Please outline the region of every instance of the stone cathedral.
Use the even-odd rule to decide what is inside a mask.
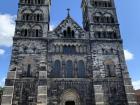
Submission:
[[[75,22],[71,16],[68,8],[68,13],[63,21],[52,31],[50,31],[50,12],[51,0],[19,0],[19,5],[17,17],[16,24],[15,34],[13,40],[13,46],[11,60],[6,80],[1,105],[137,105],[134,96],[133,87],[131,83],[131,79],[128,72],[124,56],[123,47],[123,42],[120,33],[119,25],[116,13],[115,5],[113,0],[81,0],[81,5],[83,16],[83,28]]]

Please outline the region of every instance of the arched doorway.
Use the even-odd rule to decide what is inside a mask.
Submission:
[[[60,105],[80,105],[80,99],[79,95],[76,91],[72,89],[67,89],[69,90],[64,91],[61,96],[60,98],[61,102],[60,100]]]
[[[75,105],[75,102],[73,101],[67,101],[66,100],[65,105]]]

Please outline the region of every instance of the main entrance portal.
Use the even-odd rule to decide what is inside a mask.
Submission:
[[[68,101],[64,104],[67,105],[75,105],[75,102],[73,101]]]
[[[61,102],[60,101],[60,105],[80,105],[80,101],[79,94],[77,94],[77,92],[75,90],[71,89],[67,89],[67,90],[63,92],[60,98]]]

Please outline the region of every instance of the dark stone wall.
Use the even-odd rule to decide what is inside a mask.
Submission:
[[[2,97],[3,92],[3,88],[0,87],[0,105],[1,105]]]
[[[92,87],[93,84],[91,80],[87,79],[83,80],[85,79],[81,80],[83,79],[80,80],[79,78],[79,80],[75,79],[64,79],[60,80],[55,80],[53,81],[49,84],[47,84],[51,86],[49,86],[50,88],[48,90],[48,98],[49,100],[50,98],[49,103],[48,105],[50,105],[52,103],[56,102],[57,104],[57,105],[61,104],[61,102],[64,98],[64,101],[66,97],[62,97],[62,94],[66,91],[70,89],[76,91],[79,97],[79,100],[81,104],[79,105],[95,105],[94,100],[94,91]],[[53,98],[54,97],[56,98]]]

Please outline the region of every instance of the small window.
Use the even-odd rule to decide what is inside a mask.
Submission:
[[[40,30],[36,29],[36,37],[39,37],[39,31]]]
[[[26,20],[29,20],[30,15],[28,14],[26,14]]]
[[[99,16],[94,16],[93,20],[94,20],[95,23],[99,23],[101,19],[100,18]]]
[[[24,13],[22,17],[23,20],[26,21],[31,21],[32,19],[32,14],[28,13]]]
[[[51,73],[52,77],[57,78],[61,77],[60,76],[61,66],[61,62],[58,60],[56,60],[53,65],[53,69]]]
[[[31,66],[32,65],[28,64],[27,69],[27,77],[31,77]]]
[[[66,31],[63,31],[64,36],[66,39],[66,33],[67,35]]]
[[[116,72],[114,63],[111,61],[108,62],[108,60],[106,64],[105,62],[105,65],[106,77],[115,77],[116,76]]]
[[[85,65],[83,61],[79,61],[78,64],[78,78],[84,78],[85,76]]]
[[[75,34],[74,30],[73,32],[72,30],[72,38],[74,38]]]
[[[34,16],[34,20],[37,21],[42,21],[43,19],[43,15],[41,14],[35,14]]]
[[[97,38],[101,38],[101,33],[102,32],[98,31],[96,32],[95,33],[95,37]]]
[[[68,27],[66,31],[65,29],[63,32],[64,38],[74,38],[75,37],[75,33],[73,29],[72,31],[70,27]]]
[[[38,0],[38,4],[41,4],[41,0]]]
[[[72,61],[68,60],[70,61],[67,61],[66,66],[66,78],[73,78],[73,65]]]
[[[113,17],[111,17],[110,21],[111,19],[111,23],[114,23],[115,22]]]
[[[24,31],[24,35],[25,37],[28,36],[28,30],[26,28]]]
[[[29,30],[27,29],[23,29],[22,31],[21,29],[21,34],[23,37],[27,37],[29,33]]]
[[[113,32],[114,38],[115,39],[119,38],[117,37],[117,33],[115,32]]]
[[[69,38],[71,35],[71,28],[69,26],[67,29],[67,34]]]
[[[40,21],[40,14],[37,14],[37,21]]]

